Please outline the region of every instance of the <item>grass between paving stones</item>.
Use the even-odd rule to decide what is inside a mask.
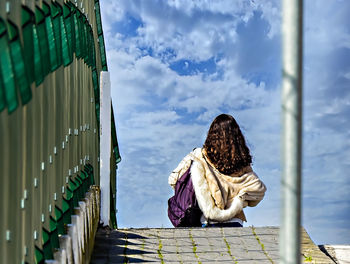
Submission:
[[[227,240],[223,231],[223,228],[221,228],[221,232],[222,236],[227,248],[227,251],[230,256],[233,260],[235,264],[238,264],[238,262],[235,256],[232,255],[231,248]]]
[[[304,261],[307,263],[311,263],[313,261],[312,256],[308,256],[304,254],[303,253]]]
[[[175,239],[176,251],[176,253],[178,257],[180,260],[180,264],[183,264],[180,252],[179,251],[179,247],[177,239],[176,240],[174,235],[173,239]]]
[[[141,248],[143,252],[145,248],[145,244],[146,242],[144,238],[142,239],[142,243]]]
[[[159,258],[160,258],[162,264],[164,264],[163,256],[161,251],[163,246],[162,243],[162,242],[159,235],[159,231],[157,231],[157,236],[159,243],[158,250],[157,250]]]
[[[127,251],[128,241],[127,233],[124,233],[125,244],[123,253],[124,257],[124,262],[122,263],[126,264],[124,263],[129,263],[129,259],[128,259],[126,251]]]
[[[269,260],[272,264],[274,264],[274,262],[271,257],[270,257],[265,249],[265,246],[261,241],[257,234],[255,229],[254,226],[251,226],[252,232],[256,239],[260,245],[263,251],[263,252],[265,255]]]
[[[196,252],[197,250],[197,246],[193,238],[191,231],[191,229],[189,229],[189,237],[191,240],[192,245],[193,249],[193,252],[198,262],[198,264],[202,264],[202,262],[200,261],[198,256]]]

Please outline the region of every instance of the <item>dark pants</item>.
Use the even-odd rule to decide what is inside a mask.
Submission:
[[[243,227],[240,223],[236,222],[229,222],[227,223],[221,223],[209,224],[205,226],[202,227]]]

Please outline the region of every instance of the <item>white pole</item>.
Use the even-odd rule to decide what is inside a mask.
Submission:
[[[109,72],[102,71],[100,74],[100,177],[101,199],[101,204],[100,219],[104,226],[109,226],[110,220],[110,168],[111,146],[111,89],[110,76]]]
[[[302,157],[302,56],[303,42],[302,38],[303,18],[303,0],[283,0],[282,14],[283,54],[283,74],[282,97],[282,116],[283,122],[282,151],[282,179],[281,184],[282,196],[281,213],[282,211],[280,237],[280,263],[287,264],[295,264],[300,263],[301,256],[300,251],[301,238],[300,237],[301,215],[301,179]]]

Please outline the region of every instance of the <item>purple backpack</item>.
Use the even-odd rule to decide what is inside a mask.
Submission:
[[[192,227],[201,226],[200,219],[202,213],[198,205],[195,194],[191,178],[191,174],[190,172],[191,166],[181,177],[177,182],[175,186],[175,195],[168,200],[168,216],[174,227]]]

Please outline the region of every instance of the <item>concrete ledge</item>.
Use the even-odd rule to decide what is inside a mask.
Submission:
[[[324,253],[328,255],[333,259],[335,263],[342,264],[350,264],[350,245],[324,245],[320,246],[320,248]]]

